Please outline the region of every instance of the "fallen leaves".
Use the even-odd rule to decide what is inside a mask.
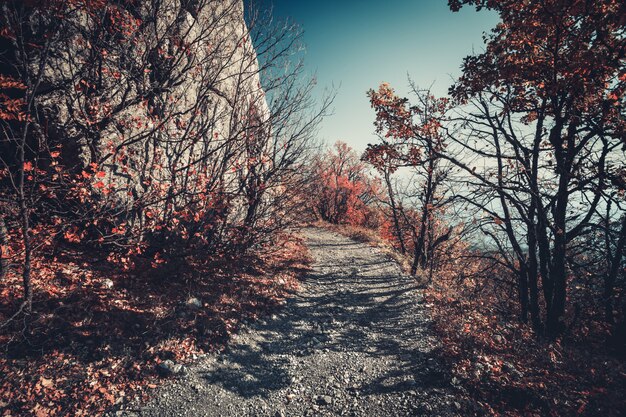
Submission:
[[[442,352],[460,386],[472,397],[477,410],[466,415],[520,416],[561,415],[594,415],[621,416],[626,409],[626,405],[620,393],[626,386],[623,363],[589,343],[569,343],[551,342],[538,338],[527,325],[522,324],[503,312],[515,312],[515,307],[505,305],[514,301],[498,293],[497,287],[484,287],[479,290],[458,284],[453,280],[454,275],[444,271],[435,285],[427,290],[425,301],[434,322],[434,329],[442,342]]]
[[[63,249],[56,259],[34,259],[35,287],[40,290],[35,294],[33,320],[29,325],[28,339],[22,338],[23,326],[17,325],[0,333],[0,345],[6,346],[0,357],[0,416],[98,416],[117,402],[146,397],[149,391],[158,387],[160,381],[156,374],[156,364],[170,357],[178,363],[184,363],[201,354],[221,349],[243,319],[249,320],[264,314],[282,303],[287,294],[297,286],[296,276],[307,267],[306,251],[301,240],[283,235],[283,244],[274,250],[266,248],[235,263],[231,260],[192,260],[186,268],[178,271],[180,278],[163,281],[146,273],[136,277],[137,271],[124,272],[98,260],[97,256]],[[0,322],[14,310],[20,277],[12,272],[0,285]],[[199,274],[201,278],[194,278],[194,295],[205,302],[203,308],[191,310],[185,304],[189,297],[189,279]],[[114,278],[115,286],[108,288],[102,285],[103,280]]]
[[[42,376],[40,379],[40,383],[42,387],[49,388],[50,388],[54,387],[54,383],[52,379],[47,379]]]

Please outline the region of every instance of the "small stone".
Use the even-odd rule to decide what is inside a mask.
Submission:
[[[112,289],[114,286],[114,282],[110,279],[105,279],[102,284],[104,288],[108,289]]]
[[[516,378],[523,378],[524,374],[517,369],[512,363],[508,362],[504,362],[502,366],[502,370],[512,375]]]
[[[327,406],[332,404],[332,397],[331,397],[327,395],[321,395],[317,397],[317,403],[320,405]]]
[[[166,377],[181,373],[184,368],[181,364],[177,364],[170,360],[165,360],[157,365],[156,368],[157,373],[162,377]]]
[[[516,370],[515,366],[509,362],[503,362],[502,366],[502,370],[503,370],[506,372],[510,372]]]
[[[202,303],[198,298],[194,297],[190,297],[186,302],[186,305],[191,308],[195,309],[199,309],[203,307]]]

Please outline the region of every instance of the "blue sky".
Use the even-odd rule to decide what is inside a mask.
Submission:
[[[319,83],[317,94],[322,95],[324,88],[337,88],[337,94],[333,107],[335,113],[323,122],[319,137],[331,143],[341,139],[361,152],[368,144],[376,141],[373,125],[374,112],[370,107],[366,95],[368,89],[375,88],[383,81],[389,82],[401,95],[408,92],[407,74],[420,86],[426,87],[432,84],[434,93],[440,95],[445,94],[454,77],[459,75],[463,56],[483,50],[482,34],[490,30],[497,22],[496,14],[484,11],[478,12],[471,8],[464,8],[460,13],[451,13],[445,0],[263,0],[274,4],[274,16],[279,19],[288,19],[300,25],[304,31],[304,42],[306,47],[305,62],[309,74],[316,74]]]

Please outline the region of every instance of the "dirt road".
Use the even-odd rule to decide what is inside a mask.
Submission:
[[[312,272],[303,279],[301,291],[291,299],[282,311],[250,326],[238,335],[224,353],[206,358],[188,368],[187,373],[159,390],[152,401],[139,412],[143,416],[298,416],[315,415],[379,416],[454,415],[460,406],[451,393],[450,380],[436,358],[435,342],[429,334],[427,316],[413,280],[401,273],[397,265],[378,250],[326,230],[310,228],[304,231],[314,260]]]

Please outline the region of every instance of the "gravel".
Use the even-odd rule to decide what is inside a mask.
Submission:
[[[413,279],[402,274],[398,266],[378,250],[327,230],[308,227],[304,232],[314,260],[312,272],[303,278],[301,290],[277,314],[248,326],[234,338],[225,352],[204,358],[189,367],[176,379],[157,390],[153,398],[140,408],[113,415],[146,416],[407,416],[427,415],[450,416],[462,414],[448,375],[436,355],[437,342],[430,334],[424,304],[419,302],[422,296]]]

